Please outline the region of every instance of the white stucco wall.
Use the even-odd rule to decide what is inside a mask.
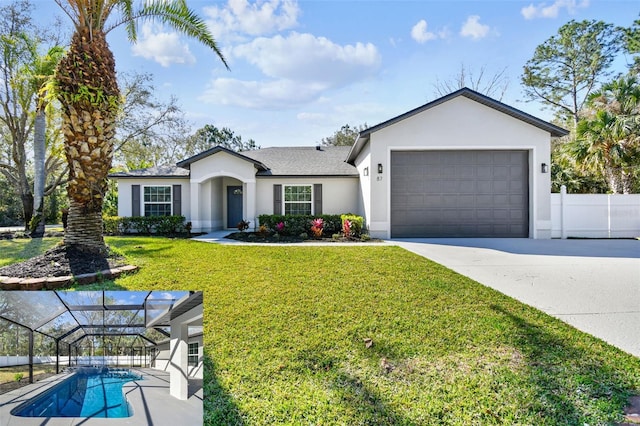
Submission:
[[[257,199],[257,212],[256,216],[263,214],[273,214],[273,185],[277,184],[286,185],[305,185],[322,184],[323,198],[322,214],[341,214],[346,213],[363,214],[360,208],[358,176],[353,177],[323,177],[287,178],[258,178],[256,187]]]
[[[364,218],[365,223],[371,232],[370,226],[371,210],[371,182],[376,180],[378,175],[376,171],[373,169],[371,161],[370,144],[367,144],[359,154],[355,162],[359,175],[359,207],[360,213]]]
[[[203,339],[202,335],[199,335],[188,338],[188,343],[198,343],[198,349],[199,361],[197,365],[188,367],[188,377],[203,379]],[[157,345],[158,353],[151,367],[159,370],[168,371],[168,367],[170,356],[169,341]]]
[[[255,184],[255,176],[256,170],[253,163],[224,152],[219,152],[191,164],[191,182],[190,186],[191,200],[191,212],[198,212],[190,217],[194,232],[207,231],[226,228],[226,187],[230,185],[242,185],[244,194],[243,207],[243,217],[255,217],[255,195],[253,191]]]
[[[118,216],[124,217],[128,217],[132,216],[132,185],[141,185],[141,201],[140,211],[142,215],[144,214],[143,197],[143,192],[142,187],[149,185],[175,185],[179,184],[182,186],[181,193],[181,213],[189,222],[190,212],[190,186],[188,178],[166,178],[144,179],[121,178],[116,179],[118,187]]]
[[[368,225],[372,236],[386,238],[390,237],[390,153],[395,150],[515,149],[529,151],[530,238],[551,238],[550,173],[541,174],[541,162],[550,165],[550,133],[470,99],[460,96],[370,134],[369,151],[363,150],[355,161],[359,171],[368,166],[370,171],[369,180],[370,207],[367,212]],[[379,176],[376,169],[378,163],[383,164],[383,173]],[[361,189],[367,189],[364,181]]]

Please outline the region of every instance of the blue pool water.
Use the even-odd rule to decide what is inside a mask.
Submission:
[[[122,391],[122,387],[125,382],[136,380],[141,380],[141,377],[126,370],[106,371],[96,374],[77,373],[38,396],[13,410],[12,415],[26,417],[85,417],[116,418],[129,417],[131,413],[127,402]]]

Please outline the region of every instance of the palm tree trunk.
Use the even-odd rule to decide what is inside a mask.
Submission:
[[[93,253],[106,254],[106,248],[103,236],[103,224],[101,211],[93,212],[86,211],[85,206],[74,199],[70,199],[68,212],[67,225],[64,236],[64,243],[68,246],[78,246]]]
[[[31,226],[31,238],[42,238],[44,234],[45,223],[44,216],[44,201],[45,175],[45,138],[46,122],[44,110],[42,108],[38,108],[35,119],[34,128],[34,166],[35,170],[34,183],[33,217],[38,219],[35,227]]]
[[[70,204],[64,240],[66,246],[77,246],[83,250],[105,254],[107,250],[103,237],[102,220],[102,209],[103,199],[107,189],[107,176],[111,165],[115,122],[119,104],[119,93],[116,80],[114,59],[106,41],[105,34],[99,31],[91,33],[86,29],[73,35],[69,53],[59,62],[56,78],[58,82],[58,96],[62,104],[63,131],[65,136],[65,152],[69,168],[69,180],[67,190]]]

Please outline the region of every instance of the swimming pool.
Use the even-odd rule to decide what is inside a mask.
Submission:
[[[128,417],[132,414],[127,401],[122,391],[123,383],[143,378],[129,370],[115,369],[99,369],[100,372],[84,371],[78,371],[74,375],[41,394],[12,410],[11,414],[22,417],[84,417],[117,418]]]

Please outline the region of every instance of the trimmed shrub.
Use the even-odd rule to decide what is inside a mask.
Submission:
[[[304,233],[308,235],[313,235],[312,227],[314,219],[323,219],[323,228],[322,226],[323,235],[328,236],[340,231],[341,227],[341,220],[339,215],[260,215],[258,218],[261,228],[263,226],[271,232],[286,235],[298,236]],[[285,225],[279,227],[281,223]]]
[[[187,232],[184,216],[150,216],[128,217],[106,216],[103,219],[103,226],[105,234],[112,235],[119,235],[132,233],[143,234],[151,234],[170,235],[183,234]]]
[[[344,224],[345,220],[349,220],[350,224],[350,235],[347,236],[358,238],[361,236],[364,224],[364,220],[362,216],[355,215],[350,213],[341,215],[341,229],[344,229]]]

